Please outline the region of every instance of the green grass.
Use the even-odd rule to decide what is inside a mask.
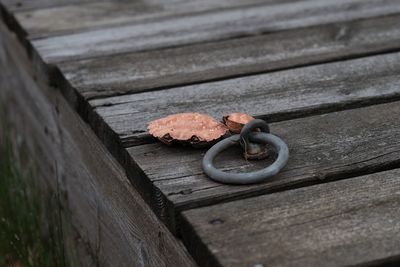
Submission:
[[[65,265],[59,210],[57,198],[55,194],[46,194],[43,190],[37,183],[39,177],[35,169],[35,162],[26,155],[27,161],[22,165],[14,154],[10,140],[4,137],[0,144],[0,266],[33,266],[31,267],[61,266]]]

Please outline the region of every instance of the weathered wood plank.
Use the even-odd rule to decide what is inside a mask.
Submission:
[[[135,145],[149,141],[146,131],[147,124],[152,120],[174,113],[185,112],[205,112],[217,118],[232,112],[242,111],[256,116],[265,117],[270,121],[302,116],[310,113],[341,109],[355,104],[363,105],[381,101],[393,100],[400,97],[400,82],[398,78],[400,71],[400,53],[382,55],[282,71],[271,73],[196,85],[181,87],[158,91],[91,100],[90,104],[101,117],[121,139],[125,146]]]
[[[400,175],[399,169],[383,172],[351,179],[303,188],[270,195],[247,199],[183,212],[185,224],[182,236],[201,266],[347,266],[365,265],[396,266],[400,260]]]
[[[80,243],[94,266],[196,266],[183,246],[158,219],[127,179],[125,171],[110,154],[89,128],[68,104],[59,90],[49,87],[44,81],[43,73],[38,72],[14,34],[10,32],[0,23],[0,109],[2,123],[9,122],[15,143],[25,146],[29,158],[37,164],[38,176],[50,188],[56,191],[59,203],[53,206],[60,206],[63,222],[62,231],[71,226],[79,235],[63,232],[66,242]],[[82,266],[76,264],[70,266]]]
[[[133,147],[127,149],[133,159],[143,172],[143,179],[150,179],[157,188],[162,192],[166,208],[164,212],[170,215],[171,225],[175,224],[174,217],[177,211],[200,206],[213,204],[223,201],[273,192],[320,182],[341,179],[395,167],[400,167],[400,102],[390,103],[303,118],[271,124],[271,131],[287,142],[291,154],[288,164],[282,172],[272,179],[260,184],[247,186],[236,186],[224,185],[213,182],[204,175],[200,165],[205,150],[197,150],[188,148],[170,147],[160,144],[153,144]],[[227,151],[218,159],[217,166],[228,171],[239,172],[257,169],[267,165],[269,161],[245,161],[242,157],[239,148]]]
[[[398,0],[340,0],[334,1],[314,0],[287,3],[271,6],[254,6],[196,14],[189,17],[179,17],[169,18],[161,21],[151,22],[139,25],[129,25],[89,31],[85,32],[34,40],[33,43],[45,61],[49,63],[121,53],[132,51],[139,51],[163,48],[200,42],[220,40],[235,37],[290,29],[336,22],[340,22],[392,14],[400,12],[400,5]]]
[[[79,32],[90,29],[96,28],[107,27],[115,25],[145,23],[170,17],[185,16],[197,13],[221,9],[234,8],[257,4],[267,5],[272,4],[282,3],[282,1],[276,0],[228,0],[218,1],[210,0],[200,1],[192,0],[188,1],[182,0],[156,0],[134,1],[122,1],[108,0],[106,1],[83,3],[43,9],[39,9],[22,12],[18,12],[16,16],[18,20],[29,34],[31,38],[42,38],[57,35],[65,34],[69,32]],[[287,0],[284,2],[296,2],[302,0]]]
[[[263,72],[303,65],[358,56],[373,53],[379,53],[400,48],[400,14],[386,17],[335,24],[325,25],[258,36],[156,51],[118,55],[111,57],[104,57],[58,64],[58,66],[69,82],[87,99],[144,91],[152,89],[213,80],[247,74]]]
[[[7,7],[7,9],[14,12],[21,11],[46,8],[71,4],[79,4],[89,2],[100,1],[98,0],[0,0],[0,1],[3,5]]]

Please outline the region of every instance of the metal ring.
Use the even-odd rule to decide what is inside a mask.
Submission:
[[[202,165],[204,172],[212,179],[218,182],[229,184],[249,184],[261,182],[277,174],[287,163],[289,156],[289,149],[283,140],[276,136],[265,132],[249,132],[248,134],[250,141],[260,143],[270,144],[275,148],[278,155],[277,159],[273,163],[273,164],[261,170],[248,173],[227,173],[215,168],[213,164],[214,158],[221,152],[231,146],[238,144],[242,136],[238,134],[222,140],[209,149],[203,158]]]
[[[270,129],[268,125],[264,120],[259,119],[255,119],[246,124],[244,126],[240,133],[240,138],[246,140],[248,139],[249,134],[257,128],[260,128],[262,132],[269,133],[270,133]]]
[[[257,154],[257,157],[265,158],[267,155],[266,151],[265,144],[260,144],[254,143],[249,141],[249,134],[257,129],[261,129],[261,132],[270,133],[270,129],[269,126],[266,121],[259,119],[255,119],[244,125],[244,126],[240,133],[240,144],[244,152],[244,153],[246,160],[249,156]]]

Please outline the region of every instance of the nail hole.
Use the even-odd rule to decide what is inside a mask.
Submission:
[[[221,219],[217,218],[218,219],[214,219],[208,222],[213,225],[218,225],[223,223],[225,222]]]
[[[168,193],[169,196],[174,195],[179,195],[177,194],[183,195],[187,195],[192,193],[193,192],[192,189],[184,189],[186,190],[182,190],[177,192],[172,192]]]
[[[186,190],[182,190],[181,193],[183,195],[191,194],[192,193],[192,189],[184,189]]]

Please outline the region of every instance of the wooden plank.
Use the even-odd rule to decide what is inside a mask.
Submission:
[[[183,212],[185,229],[182,234],[191,251],[197,255],[199,266],[366,266],[398,266],[400,258],[400,179],[400,170],[383,172],[341,181],[314,186],[238,201]]]
[[[125,1],[105,0],[107,1],[83,3],[72,5],[66,5],[43,9],[30,10],[16,13],[17,19],[29,34],[31,38],[41,38],[73,32],[79,32],[90,29],[113,26],[114,25],[147,23],[148,22],[170,17],[185,16],[202,12],[221,9],[234,8],[257,4],[271,5],[283,2],[276,0],[230,0],[216,1],[210,0],[198,1],[192,0],[188,1],[182,0],[156,0],[134,1]],[[301,0],[288,0],[284,1],[293,3]]]
[[[396,167],[400,167],[400,102],[384,104],[292,120],[271,124],[271,131],[287,142],[291,154],[288,164],[282,172],[272,179],[260,184],[245,186],[235,186],[219,184],[212,181],[205,176],[201,168],[201,161],[205,151],[187,148],[167,147],[159,143],[128,148],[129,153],[143,173],[142,179],[148,179],[163,193],[160,201],[164,201],[164,214],[168,214],[171,226],[175,224],[175,215],[178,211],[200,206],[213,204],[224,201],[258,195],[316,183],[351,177]],[[266,161],[245,161],[239,148],[226,151],[217,161],[217,166],[227,171],[240,172],[258,169],[269,164],[273,157]]]
[[[371,53],[379,53],[400,48],[400,15],[336,24],[324,25],[307,28],[251,37],[163,50],[128,54],[61,63],[58,66],[69,82],[87,99],[144,91],[152,89],[213,80],[247,74],[264,72],[327,61],[359,56]]]
[[[159,21],[136,25],[127,25],[41,39],[33,40],[33,44],[37,49],[45,61],[49,63],[122,53],[133,51],[149,50],[231,38],[241,36],[259,34],[323,24],[394,14],[400,12],[400,5],[398,0],[339,0],[335,1],[315,0],[310,0],[293,3],[287,3],[271,6],[251,6],[244,8],[230,9],[196,14],[189,17],[174,17]]]
[[[303,116],[311,113],[342,109],[357,105],[364,105],[384,101],[392,101],[400,96],[400,82],[398,78],[400,71],[400,52],[382,55],[288,70],[209,83],[173,88],[172,89],[91,100],[90,104],[101,118],[114,132],[118,134],[125,146],[135,145],[150,142],[146,128],[150,121],[173,113],[186,112],[200,112],[207,113],[217,118],[232,112],[244,112],[273,121]]]
[[[30,10],[47,8],[49,7],[53,7],[72,4],[77,4],[97,1],[95,0],[0,0],[0,3],[4,5],[9,10],[14,12]]]
[[[38,172],[38,176],[50,189],[55,190],[59,203],[54,205],[60,207],[63,221],[62,230],[72,227],[79,234],[71,236],[70,232],[63,232],[66,241],[82,245],[87,256],[91,258],[92,266],[195,266],[191,258],[181,244],[158,219],[127,179],[125,172],[90,129],[67,103],[60,91],[48,86],[42,73],[38,72],[14,34],[10,32],[0,22],[0,102],[1,124],[9,122],[15,143],[25,150],[27,161],[35,163],[35,168]],[[65,264],[69,266],[90,266],[78,264]],[[84,259],[87,265],[90,260]]]

